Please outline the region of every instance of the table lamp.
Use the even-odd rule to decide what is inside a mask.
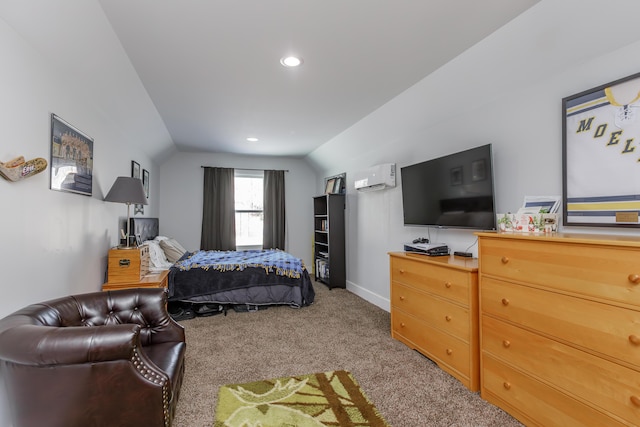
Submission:
[[[126,249],[131,248],[130,243],[130,204],[141,204],[146,205],[148,204],[142,182],[139,178],[127,177],[117,177],[117,178],[104,200],[112,202],[123,203],[127,204],[127,218]]]

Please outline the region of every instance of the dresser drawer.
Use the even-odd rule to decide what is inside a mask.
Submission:
[[[404,285],[396,282],[392,282],[391,291],[391,304],[394,310],[398,309],[410,314],[443,331],[455,336],[468,343],[470,336],[470,330],[471,326],[469,312],[468,308],[450,302],[444,299],[430,295],[415,288]]]
[[[140,280],[149,272],[150,264],[149,248],[145,245],[138,248],[128,248],[110,249],[108,256],[108,283],[126,283]]]
[[[624,424],[585,404],[512,368],[489,355],[483,353],[482,397],[487,400],[504,408],[508,408],[510,413],[527,425],[534,425],[548,427],[583,427],[587,426],[600,427],[628,427],[636,423]],[[535,420],[529,417],[534,416]]]
[[[487,278],[482,280],[481,299],[482,312],[505,319],[523,326],[620,360],[622,362],[640,367],[640,312],[605,304]]]
[[[391,280],[451,299],[465,305],[469,305],[470,291],[469,274],[466,272],[442,266],[414,261],[406,259],[391,257]]]
[[[479,242],[480,266],[480,273],[514,281],[531,283],[594,298],[609,300],[632,305],[640,305],[640,251],[631,247],[614,247],[603,245],[587,245],[565,242],[551,242],[540,239],[523,240],[484,238]]]
[[[441,331],[410,315],[399,310],[394,310],[392,316],[392,330],[393,338],[400,340],[409,346],[419,351],[439,364],[443,369],[447,370],[445,365],[447,365],[468,378],[470,371],[470,350],[468,344]]]
[[[640,419],[640,406],[636,406],[633,402],[640,402],[640,372],[587,353],[517,327],[483,315],[481,330],[483,349],[483,358],[488,353],[526,372],[548,384],[609,413],[614,413],[632,423]]]

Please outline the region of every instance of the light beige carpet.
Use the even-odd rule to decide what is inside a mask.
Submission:
[[[302,427],[348,426],[357,427],[390,427],[369,400],[349,372],[342,370],[251,382],[243,384],[227,385],[220,388],[216,413],[215,427],[235,427],[250,426],[273,427],[291,426]]]
[[[390,314],[344,289],[329,290],[324,284],[313,283],[317,294],[314,305],[300,309],[276,307],[251,313],[229,312],[227,316],[219,315],[183,321],[187,337],[186,371],[172,427],[211,427],[214,422],[218,393],[221,386],[309,373],[345,370],[351,373],[388,423],[394,427],[521,427],[515,419],[467,389],[458,381],[429,360],[390,337]]]

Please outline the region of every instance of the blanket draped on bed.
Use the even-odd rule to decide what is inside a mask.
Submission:
[[[185,254],[170,270],[169,279],[169,294],[171,299],[185,299],[190,297],[199,296],[221,291],[259,286],[279,285],[296,286],[302,287],[302,292],[308,306],[313,301],[314,293],[309,275],[302,260],[286,252],[275,249],[267,250],[223,251],[200,251]]]

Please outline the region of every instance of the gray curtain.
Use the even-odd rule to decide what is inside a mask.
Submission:
[[[201,237],[201,250],[236,250],[235,225],[234,180],[234,168],[218,168],[204,167],[203,215]]]
[[[268,170],[264,170],[264,199],[263,242],[263,248],[268,249],[278,249],[285,250],[285,184],[285,171]]]

